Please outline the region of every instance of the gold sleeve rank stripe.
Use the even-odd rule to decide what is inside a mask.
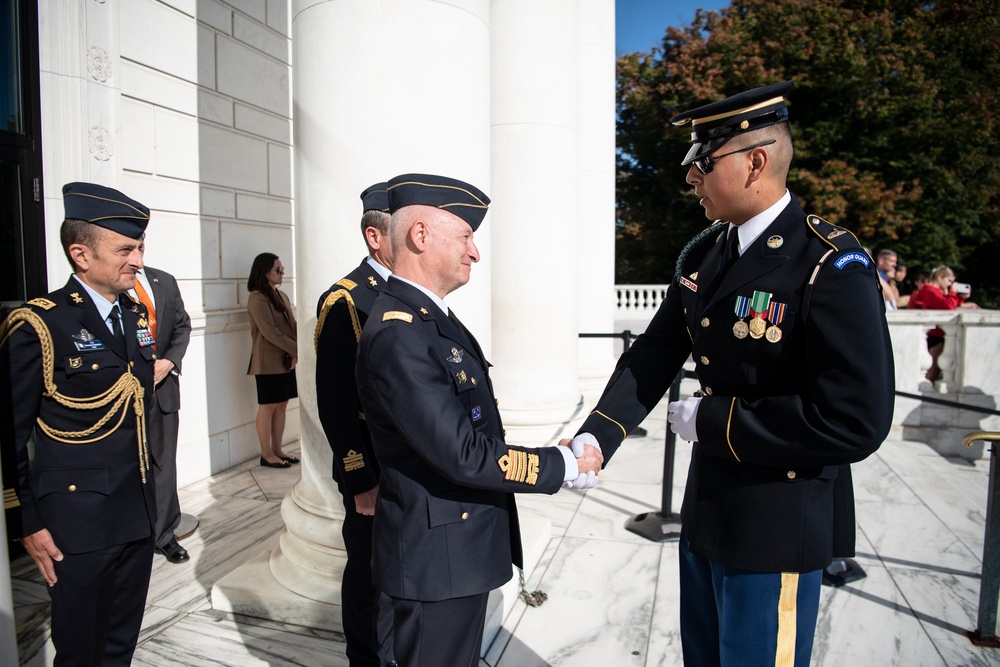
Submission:
[[[363,454],[351,449],[343,459],[344,468],[346,472],[358,470],[365,467],[365,463]]]
[[[48,299],[44,298],[35,298],[28,301],[27,304],[35,306],[41,308],[45,310],[50,310],[56,306],[56,303]]]
[[[4,510],[11,509],[20,506],[20,503],[15,490],[12,488],[3,488],[3,498]]]
[[[382,321],[400,320],[408,323],[412,323],[413,318],[412,314],[400,311],[388,311],[383,314]]]
[[[540,462],[539,455],[516,450],[508,450],[508,453],[498,460],[498,464],[507,481],[519,482],[533,485],[537,484]]]

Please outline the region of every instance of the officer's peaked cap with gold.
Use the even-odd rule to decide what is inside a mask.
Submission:
[[[114,189],[96,184],[83,182],[72,182],[63,186],[65,218],[85,221],[121,234],[132,239],[139,239],[146,229],[150,215],[147,207]]]
[[[388,181],[388,200],[390,213],[394,213],[404,207],[414,205],[427,205],[445,210],[461,218],[475,230],[479,227],[487,212],[490,199],[481,191],[472,185],[456,179],[435,175],[410,173],[398,176]]]
[[[682,166],[711,153],[735,136],[789,120],[784,96],[794,85],[793,80],[753,89],[685,112],[672,117],[670,122],[677,126],[692,123],[691,140],[693,144],[682,162]]]
[[[360,196],[363,203],[363,212],[374,210],[385,212],[389,211],[387,182],[380,182],[370,186],[363,191]]]

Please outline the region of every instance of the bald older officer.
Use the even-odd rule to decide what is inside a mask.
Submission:
[[[394,272],[374,306],[361,336],[356,376],[375,452],[382,467],[374,525],[373,570],[376,587],[390,597],[393,610],[395,656],[402,667],[478,665],[488,593],[512,578],[512,564],[523,565],[514,492],[555,493],[564,482],[599,467],[603,459],[596,448],[586,448],[578,462],[566,447],[520,447],[507,444],[488,372],[490,365],[474,337],[456,318],[443,299],[469,280],[472,266],[480,257],[472,237],[486,214],[490,199],[474,186],[452,178],[423,174],[404,174],[387,182]]]
[[[156,500],[145,435],[145,415],[153,388],[154,344],[145,309],[125,293],[134,286],[136,271],[143,267],[140,245],[149,217],[148,208],[113,189],[89,183],[70,183],[63,187],[65,218],[59,235],[73,274],[65,286],[12,312],[0,329],[0,438],[13,443],[18,466],[16,486],[22,529],[21,541],[49,586],[56,665],[130,665],[139,632],[151,570]],[[34,437],[34,459],[29,461],[28,441]]]
[[[701,388],[698,395],[668,405],[668,420],[678,436],[694,442],[682,510],[680,554],[681,632],[685,664],[704,666],[808,665],[814,636],[822,571],[835,556],[853,555],[855,523],[850,464],[866,458],[878,448],[888,432],[893,412],[893,359],[875,265],[850,232],[804,212],[785,185],[793,148],[784,96],[794,84],[786,82],[749,91],[675,116],[674,124],[691,124],[693,145],[682,163],[708,217],[718,221],[689,243],[682,252],[667,297],[647,329],[620,360],[596,408],[583,425],[577,443],[595,435],[609,460],[624,438],[660,400],[688,356],[693,356]]]

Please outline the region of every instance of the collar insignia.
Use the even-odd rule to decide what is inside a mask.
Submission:
[[[783,237],[776,235],[767,239],[767,246],[772,249],[777,249],[783,245]]]
[[[79,293],[78,292],[74,292],[70,294],[70,296],[74,302],[75,303],[79,304],[84,303],[84,299],[80,297]]]
[[[374,287],[378,285],[378,283],[376,279],[372,276],[368,276],[367,279],[369,281],[370,285]]]

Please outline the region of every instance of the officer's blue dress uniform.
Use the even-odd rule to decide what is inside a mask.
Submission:
[[[384,279],[366,258],[361,264],[321,295],[317,305],[317,323],[315,332],[317,409],[320,421],[333,453],[333,477],[344,500],[345,512],[342,533],[348,555],[341,587],[343,622],[348,657],[352,666],[379,665],[379,650],[389,651],[387,635],[392,628],[379,628],[378,592],[372,582],[371,558],[373,517],[360,514],[355,510],[354,497],[378,486],[380,467],[372,451],[370,435],[355,381],[355,365],[359,338],[376,300],[384,287]],[[362,196],[364,210],[389,211],[385,183],[381,183],[366,189]]]
[[[727,224],[714,224],[685,247],[666,298],[646,330],[620,360],[596,408],[579,430],[596,436],[608,461],[626,436],[660,400],[689,355],[694,359],[702,397],[697,414],[698,443],[694,443],[682,511],[682,633],[687,664],[727,664],[726,619],[717,617],[714,601],[723,570],[736,581],[753,581],[739,574],[773,573],[773,588],[748,592],[740,613],[760,623],[750,629],[766,639],[764,656],[736,655],[735,665],[775,664],[775,653],[796,657],[794,664],[808,664],[815,624],[820,572],[836,556],[853,556],[855,524],[850,465],[874,453],[890,430],[893,403],[894,373],[889,335],[873,262],[850,232],[805,214],[794,197],[727,272],[723,272]],[[720,645],[702,653],[700,633],[713,633]],[[749,105],[776,95],[772,89],[741,103]],[[790,588],[792,597],[778,597]]]
[[[488,371],[489,364],[475,339],[424,292],[393,274],[375,304],[361,336],[356,375],[375,452],[382,467],[374,527],[373,568],[376,588],[393,598],[396,659],[403,665],[477,665],[488,593],[512,578],[512,563],[520,567],[523,561],[514,492],[554,493],[561,487],[567,467],[556,447],[527,448],[507,444]],[[432,185],[405,186],[394,201],[393,183],[439,184],[441,176],[389,180],[392,211],[409,204],[440,205],[424,188]],[[429,630],[432,603],[455,604],[441,626]],[[472,662],[458,661],[451,652],[458,640]],[[443,196],[455,197],[454,183],[446,182]],[[485,213],[485,206],[472,226],[474,230]],[[420,633],[428,640],[418,646]]]
[[[57,583],[48,589],[52,600],[52,633],[57,665],[129,665],[138,635],[151,571],[155,514],[154,483],[144,431],[145,412],[150,405],[155,354],[144,307],[124,293],[118,297],[124,340],[118,344],[84,286],[72,276],[64,287],[13,311],[0,329],[0,438],[13,444],[17,463],[16,494],[23,537],[47,528],[65,558],[54,563]],[[115,191],[90,184],[72,184],[76,191],[129,200]],[[34,440],[34,459],[29,461],[29,441]]]

